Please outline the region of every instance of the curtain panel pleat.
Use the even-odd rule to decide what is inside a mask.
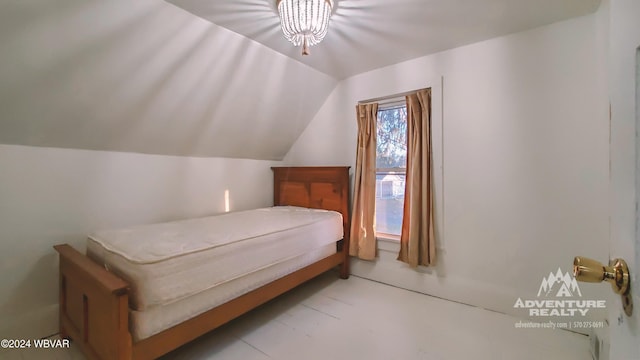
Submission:
[[[432,172],[431,111],[431,89],[425,89],[406,96],[407,108],[407,161],[403,218],[401,233],[401,245],[398,260],[408,263],[411,267],[436,265],[436,251],[434,231],[433,200],[434,193],[433,189]]]
[[[376,170],[376,140],[378,103],[369,104],[360,104],[356,106],[358,130],[358,140],[356,156],[356,165],[354,179],[354,195],[350,236],[350,255],[366,260],[375,260],[377,249],[374,227],[375,217],[375,192]]]

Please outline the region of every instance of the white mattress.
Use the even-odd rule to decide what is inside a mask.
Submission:
[[[237,297],[322,259],[336,253],[336,244],[330,244],[305,254],[271,266],[224,283],[200,293],[166,305],[150,307],[144,311],[130,311],[131,331],[135,342],[144,339],[178,324]]]
[[[343,235],[342,215],[338,212],[294,207],[272,207],[201,218],[97,232],[89,237],[87,244],[88,255],[131,284],[130,305],[133,310],[144,310],[149,307],[168,304],[193,295],[247,274],[299,256],[342,239]]]

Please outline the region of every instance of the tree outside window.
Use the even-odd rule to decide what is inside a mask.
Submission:
[[[401,231],[403,210],[406,169],[407,141],[406,104],[401,106],[381,107],[378,112],[377,127],[377,150],[376,165],[377,169],[376,180],[376,234],[399,236]]]

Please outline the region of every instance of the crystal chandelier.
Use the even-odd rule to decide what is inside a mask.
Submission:
[[[302,46],[302,55],[309,55],[309,47],[319,43],[325,36],[327,32],[329,20],[332,14],[333,4],[333,0],[277,0],[276,3],[280,17],[282,30],[286,39],[293,43],[296,46]]]

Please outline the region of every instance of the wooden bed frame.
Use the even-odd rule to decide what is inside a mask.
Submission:
[[[340,277],[346,279],[349,275],[349,217],[348,208],[349,190],[348,167],[274,167],[274,205],[290,205],[339,211],[343,215],[344,239],[337,243],[337,253],[281,278],[146,339],[133,342],[129,329],[128,284],[67,244],[53,246],[60,256],[59,277],[60,332],[62,337],[72,339],[88,358],[108,360],[117,359],[155,359],[249,311],[312,278],[340,264]]]

